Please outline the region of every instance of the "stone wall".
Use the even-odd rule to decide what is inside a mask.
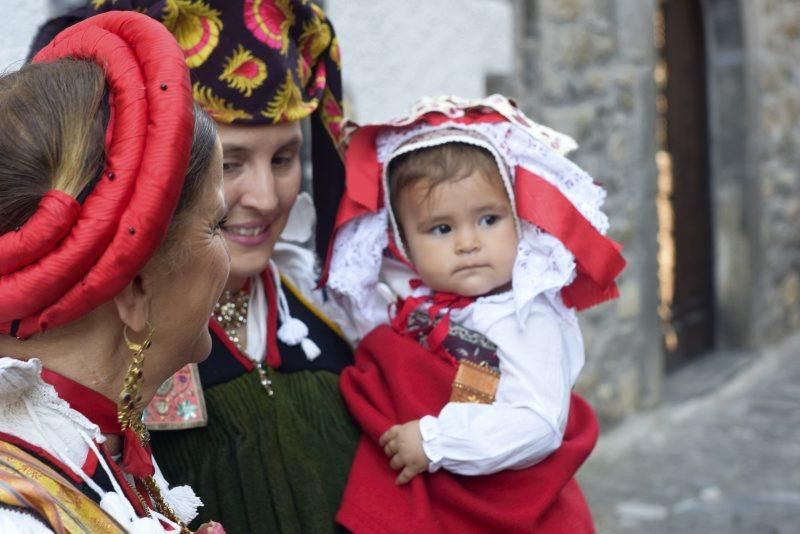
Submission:
[[[655,60],[653,25],[655,2],[647,0],[515,0],[518,61],[515,80],[505,80],[505,87],[532,117],[574,137],[580,146],[573,159],[604,185],[609,193],[605,208],[610,217],[612,237],[624,245],[628,266],[620,279],[621,298],[581,315],[587,351],[587,364],[577,388],[588,396],[603,420],[617,420],[635,408],[658,402],[662,377],[662,355],[657,310],[655,189],[657,172],[655,165],[655,85],[653,79]]]
[[[752,300],[752,341],[756,345],[772,342],[800,328],[800,89],[800,4],[795,0],[749,0],[742,3],[744,14],[750,108],[749,125],[751,168],[754,184],[751,203],[756,223],[752,260],[757,272]]]
[[[752,195],[754,191],[748,164],[748,110],[745,65],[745,46],[739,0],[704,0],[702,5],[705,22],[707,55],[711,182],[713,208],[714,244],[717,343],[720,348],[737,348],[751,344],[751,302],[755,266],[750,258],[758,250],[754,247],[756,234]]]

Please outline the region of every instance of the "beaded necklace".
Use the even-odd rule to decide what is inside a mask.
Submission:
[[[214,312],[214,317],[218,324],[224,329],[227,336],[236,346],[240,351],[244,351],[243,344],[240,339],[238,333],[239,329],[247,324],[247,320],[249,301],[249,290],[245,288],[235,292],[225,290],[219,300],[215,305]]]

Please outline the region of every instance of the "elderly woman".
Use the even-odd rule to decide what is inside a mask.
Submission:
[[[169,478],[194,486],[205,504],[200,519],[217,518],[232,532],[331,532],[359,435],[338,394],[338,371],[352,360],[351,347],[330,318],[331,309],[316,290],[315,254],[296,245],[310,239],[315,211],[306,195],[298,196],[301,186],[301,119],[310,117],[314,191],[317,202],[316,250],[324,256],[343,185],[343,165],[337,150],[342,116],[338,45],[331,25],[320,8],[307,0],[224,0],[188,1],[119,0],[113,2],[94,2],[44,26],[39,41],[59,29],[100,10],[137,9],[164,23],[175,35],[190,66],[195,99],[216,119],[223,148],[224,185],[229,214],[221,229],[231,253],[231,273],[210,325],[213,344],[211,356],[194,371],[186,368],[164,385],[148,408],[147,422],[153,433],[153,446]]]
[[[222,195],[221,150],[213,122],[198,107],[193,110],[188,72],[174,38],[159,24],[137,13],[114,13],[91,18],[61,34],[37,55],[35,62],[0,78],[0,305],[0,517],[1,532],[184,532],[200,503],[189,488],[169,488],[151,454],[141,412],[163,382],[185,364],[206,359],[212,345],[205,322],[224,287],[230,262],[219,224],[226,211]]]

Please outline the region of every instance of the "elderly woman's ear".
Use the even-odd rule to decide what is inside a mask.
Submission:
[[[150,318],[151,292],[145,280],[147,273],[141,273],[129,282],[125,287],[113,300],[121,321],[130,329],[137,332],[144,331]]]

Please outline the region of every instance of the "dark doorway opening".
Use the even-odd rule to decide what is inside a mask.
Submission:
[[[659,172],[659,246],[660,314],[663,326],[667,371],[676,368],[713,348],[715,337],[712,224],[706,66],[706,50],[702,12],[699,0],[661,0],[656,34],[661,57],[655,74],[659,90],[658,162]]]

